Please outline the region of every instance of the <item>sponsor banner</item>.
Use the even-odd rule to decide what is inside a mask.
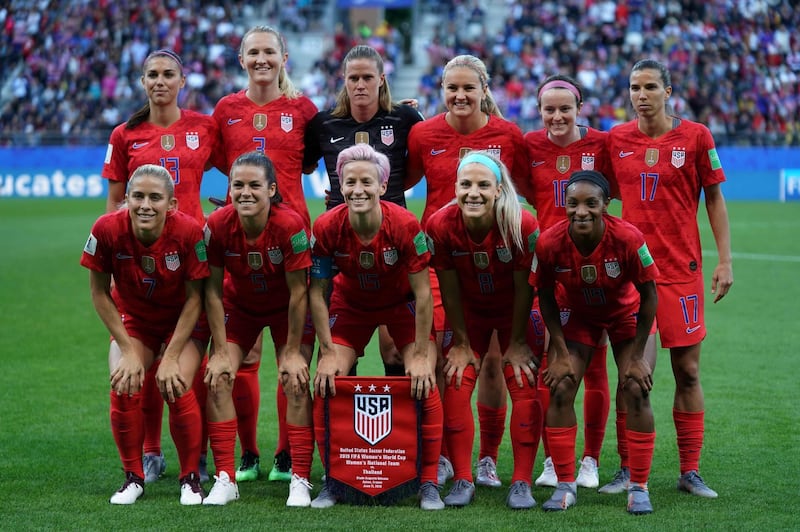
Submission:
[[[344,500],[353,503],[389,503],[417,491],[420,462],[420,424],[421,406],[410,396],[410,377],[336,377],[336,396],[325,398],[325,449],[321,451],[328,457],[326,474],[329,487]]]
[[[791,201],[800,201],[800,169],[783,169],[781,172],[780,197],[780,201],[784,202]]]

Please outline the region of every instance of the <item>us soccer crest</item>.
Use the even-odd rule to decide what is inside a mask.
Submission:
[[[581,157],[581,170],[594,170],[595,166],[595,153],[584,153]]]
[[[562,155],[557,157],[556,164],[556,168],[562,175],[568,172],[571,166],[571,161],[570,156]]]
[[[178,270],[180,266],[180,258],[178,252],[174,252],[166,255],[165,257],[165,261],[167,269],[174,272]]]
[[[170,134],[166,135],[161,135],[161,147],[167,151],[171,151],[175,146],[175,140],[174,135]]]
[[[263,264],[263,258],[261,252],[248,252],[247,258],[248,260],[248,265],[254,270],[258,270],[262,268]]]
[[[496,250],[497,256],[500,261],[504,263],[509,263],[512,258],[511,250],[506,247],[498,247]]]
[[[293,128],[293,115],[289,114],[281,114],[281,129],[286,132],[290,132]]]
[[[501,158],[501,146],[499,145],[489,145],[486,150],[488,153],[497,158]]]
[[[473,257],[474,263],[478,268],[483,269],[487,268],[489,265],[489,257],[488,253],[484,252],[474,252]]]
[[[141,256],[141,267],[146,273],[151,274],[155,271],[156,267],[155,259],[150,256]]]
[[[676,168],[680,168],[684,165],[686,158],[686,153],[684,147],[674,147],[672,153],[671,160],[671,164]]]
[[[369,144],[369,132],[360,131],[355,133],[355,143],[358,144]]]
[[[621,268],[619,263],[616,259],[612,261],[608,261],[604,263],[606,274],[611,278],[616,278],[620,276],[621,272]]]
[[[361,267],[365,269],[371,269],[374,265],[374,254],[371,252],[361,251],[359,257],[359,263]]]
[[[659,158],[659,153],[658,149],[654,148],[647,148],[645,155],[645,162],[647,166],[651,167],[655,166],[658,162]]]
[[[186,132],[186,143],[187,147],[193,150],[197,150],[199,147],[199,136],[198,132]]]
[[[373,446],[388,436],[392,430],[392,395],[354,394],[354,430],[357,435]]]
[[[397,262],[398,258],[398,252],[396,248],[383,248],[383,256],[385,264],[389,266],[393,266]]]
[[[256,130],[261,131],[266,128],[267,124],[267,118],[266,114],[260,113],[256,113],[253,117],[253,126]]]
[[[562,326],[566,325],[568,322],[570,317],[571,311],[568,309],[563,309],[561,310],[560,311],[560,322]]]
[[[597,279],[597,271],[595,265],[585,265],[581,267],[581,277],[583,281],[589,284],[594,283]]]
[[[380,133],[381,137],[381,141],[384,145],[389,146],[393,144],[395,139],[394,136],[393,126],[382,126]]]
[[[283,260],[283,256],[282,251],[278,248],[268,249],[268,255],[271,263],[276,265],[281,263]]]

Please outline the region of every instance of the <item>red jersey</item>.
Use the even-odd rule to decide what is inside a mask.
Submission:
[[[463,135],[454,130],[445,120],[445,112],[428,120],[416,124],[411,130],[408,141],[409,151],[408,166],[412,175],[423,172],[427,183],[427,199],[421,222],[424,228],[430,215],[455,197],[455,181],[459,162],[470,150],[486,150],[498,156],[508,168],[514,183],[525,182],[529,179],[528,157],[521,131],[516,124],[492,115],[485,126],[468,135]],[[410,188],[411,183],[407,183],[405,188]]]
[[[701,273],[702,258],[697,216],[701,190],[705,187],[724,182],[725,178],[710,131],[703,125],[686,120],[675,119],[677,126],[656,140],[639,131],[637,119],[616,127],[610,131],[608,142],[615,177],[623,205],[622,216],[643,232],[662,274],[660,284],[689,282]]]
[[[524,136],[530,161],[529,181],[519,184],[518,191],[536,210],[536,217],[543,230],[566,218],[565,201],[565,188],[571,174],[579,170],[596,170],[611,180],[611,165],[606,145],[608,133],[581,126],[582,138],[563,148],[555,144],[548,138],[546,129],[529,132]]]
[[[157,240],[146,247],[133,234],[129,211],[125,208],[102,216],[95,222],[83,251],[81,265],[94,271],[112,274],[114,279],[112,297],[120,314],[128,314],[145,322],[176,325],[185,302],[185,282],[209,277],[205,245],[201,228],[193,218],[178,211],[168,211],[163,231]]]
[[[617,217],[604,215],[605,231],[601,240],[589,256],[581,255],[568,232],[569,221],[565,219],[541,233],[536,245],[536,250],[529,279],[530,283],[538,288],[556,286],[555,295],[559,306],[570,308],[573,312],[590,320],[610,322],[636,311],[638,307],[639,295],[635,285],[654,280],[658,275],[658,270],[649,252],[642,233],[633,225]]]
[[[514,297],[513,271],[529,271],[539,231],[536,219],[529,211],[522,210],[521,226],[524,249],[520,250],[511,242],[506,246],[496,224],[481,242],[476,242],[469,236],[459,205],[451,204],[434,213],[428,220],[426,231],[430,237],[431,265],[435,270],[456,270],[458,274],[461,297],[464,308],[470,312],[493,317],[510,316]]]
[[[292,209],[281,204],[271,205],[266,227],[253,243],[248,242],[234,206],[228,205],[211,213],[208,218],[206,235],[208,239],[208,261],[211,266],[224,268],[226,273],[223,286],[223,303],[226,309],[235,307],[249,313],[260,315],[273,313],[288,308],[290,295],[286,280],[285,273],[310,267],[311,261],[307,229],[303,219]]]
[[[264,152],[272,161],[276,170],[278,189],[285,203],[299,213],[310,227],[310,218],[302,185],[302,178],[305,128],[318,111],[312,100],[304,96],[289,99],[284,95],[264,105],[258,105],[246,96],[246,89],[226,96],[219,100],[212,115],[216,121],[222,140],[222,152],[214,164],[225,174],[229,176],[231,166],[237,157],[247,152],[256,150]]]
[[[409,274],[422,271],[428,267],[430,257],[425,236],[414,214],[396,204],[381,200],[383,218],[379,232],[369,244],[363,244],[352,228],[348,218],[348,206],[340,205],[322,214],[314,223],[312,242],[312,277],[327,278],[331,276],[331,266],[335,265],[340,273],[334,277],[334,294],[342,298],[348,305],[364,310],[382,310],[414,299],[408,278]]]
[[[210,158],[217,148],[218,136],[216,125],[211,117],[191,110],[181,110],[181,118],[169,127],[163,128],[145,121],[132,129],[127,129],[125,124],[121,124],[112,131],[110,138],[101,177],[126,184],[135,169],[144,164],[155,164],[165,167],[172,175],[175,186],[175,196],[178,200],[178,209],[192,216],[202,225],[205,219],[200,200],[200,189],[204,171],[211,166]]]

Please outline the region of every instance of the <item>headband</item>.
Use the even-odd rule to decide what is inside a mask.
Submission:
[[[495,176],[498,184],[501,184],[501,171],[499,165],[491,158],[479,152],[469,152],[460,162],[458,166],[458,171],[459,173],[466,164],[476,163],[480,164],[491,170]]]
[[[569,82],[562,80],[554,80],[544,84],[540,89],[537,96],[540,99],[543,92],[552,88],[561,88],[566,89],[573,94],[576,98],[578,102],[582,102],[582,98],[580,92],[575,85]]]
[[[146,57],[145,62],[150,59],[154,57],[161,56],[166,56],[172,58],[182,69],[183,65],[179,56],[173,51],[169,49],[163,48],[165,49],[159,49],[152,52]]]
[[[601,188],[605,198],[610,198],[610,187],[606,178],[599,172],[592,170],[583,170],[572,173],[565,188],[579,181],[587,181]]]

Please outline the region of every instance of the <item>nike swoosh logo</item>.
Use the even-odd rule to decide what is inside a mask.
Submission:
[[[471,253],[467,251],[454,251],[450,254],[453,256],[463,256],[468,255]]]
[[[134,257],[129,255],[121,253],[117,253],[116,255],[116,259],[121,260],[131,259]]]
[[[334,251],[334,256],[337,257],[349,257],[349,254],[343,253],[341,253],[337,251],[335,253]]]
[[[532,161],[531,166],[533,167],[537,167],[545,163],[545,161]]]
[[[225,256],[232,257],[238,257],[241,255],[238,253],[232,252],[228,250],[225,251]]]
[[[619,157],[622,158],[628,157],[634,153],[633,151],[626,152],[624,151],[620,151],[619,153]]]
[[[149,142],[135,142],[132,146],[133,149],[139,149],[149,144]]]
[[[344,139],[345,137],[341,136],[343,137],[335,137],[337,138],[331,137],[330,139],[330,143],[336,143]]]
[[[242,120],[241,118],[237,119],[229,118],[227,121],[227,125],[229,125],[229,126],[237,123],[241,121]]]
[[[435,156],[445,152],[446,150],[447,149],[443,149],[435,150],[437,149],[432,149],[430,153],[433,156]]]
[[[555,267],[555,272],[559,273],[570,272],[571,270],[571,268],[565,268],[558,266]]]
[[[701,324],[697,326],[691,327],[687,327],[686,332],[687,334],[691,334],[695,332],[701,328]]]

